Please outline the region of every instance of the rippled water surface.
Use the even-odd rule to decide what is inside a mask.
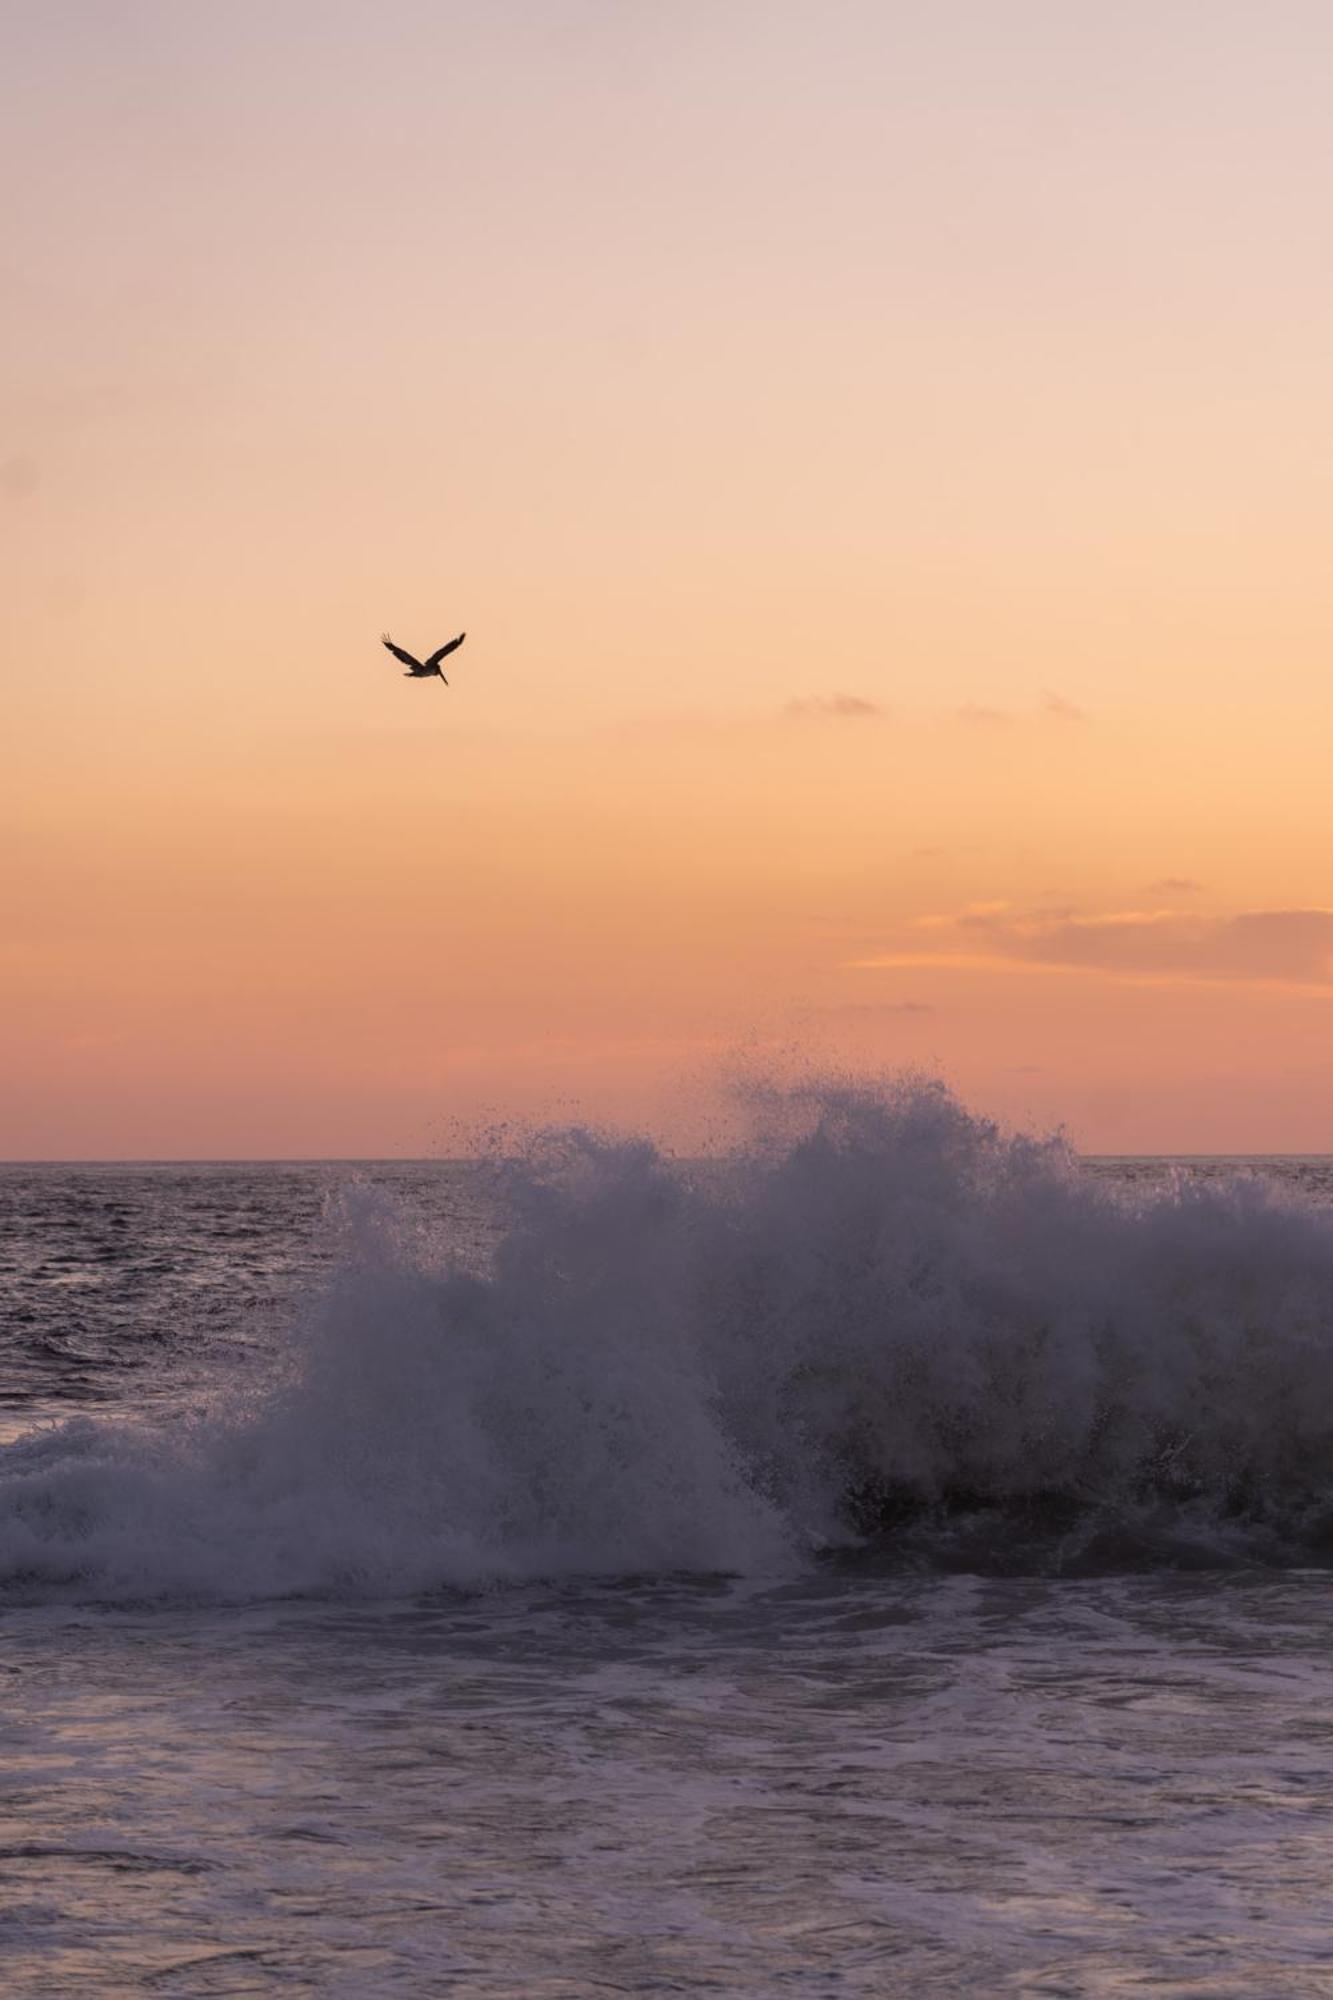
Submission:
[[[1333,1993],[1333,1592],[1319,1524],[1326,1435],[1328,1163],[1271,1164],[1257,1180],[1141,1162],[1078,1172],[1093,1202],[1026,1158],[972,1154],[897,1118],[854,1172],[823,1156],[796,1201],[665,1194],[642,1158],[571,1153],[524,1187],[452,1166],[0,1170],[3,1447],[0,1460],[0,1985],[13,1994],[296,1994],[1325,1995]],[[902,1529],[859,1544],[837,1525],[840,1490],[888,1472],[922,1501]],[[1097,1190],[1110,1183],[1131,1205],[1103,1215]],[[1025,1499],[1024,1457],[1047,1455]],[[1246,1452],[1243,1479],[1208,1482]]]
[[[513,1592],[467,1605],[14,1615],[6,1637],[2,1925],[9,1992],[589,1994],[601,1991],[854,1994],[1327,1994],[1333,1968],[1333,1632],[1324,1577],[1140,1578],[1086,1582],[877,1579],[833,1574],[765,1588],[683,1581]]]

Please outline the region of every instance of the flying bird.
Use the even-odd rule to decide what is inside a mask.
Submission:
[[[382,635],[382,643],[407,669],[406,677],[438,677],[448,686],[447,678],[442,672],[439,662],[462,644],[466,634],[461,633],[435,651],[423,662],[394,643],[387,633]]]

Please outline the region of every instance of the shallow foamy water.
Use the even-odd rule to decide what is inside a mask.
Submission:
[[[466,1604],[12,1615],[6,1630],[0,1928],[7,1992],[585,1995],[599,1991],[854,1994],[1327,1994],[1333,1965],[1333,1912],[1326,1892],[1333,1849],[1333,1617],[1324,1576],[1142,1577],[1079,1582],[875,1577],[859,1571],[764,1588],[686,1581],[518,1590]]]

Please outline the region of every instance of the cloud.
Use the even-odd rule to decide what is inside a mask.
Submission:
[[[956,963],[1030,966],[1098,972],[1115,977],[1282,983],[1315,986],[1333,986],[1333,911],[1318,909],[1279,909],[1244,912],[1227,918],[1197,918],[1174,911],[1126,911],[1083,916],[1067,909],[1026,912],[982,907],[944,918],[922,920],[931,937],[928,950],[891,951],[858,962],[865,967]]]
[[[1148,886],[1147,893],[1151,895],[1178,895],[1199,893],[1203,885],[1192,878],[1178,877],[1163,877]]]
[[[884,712],[882,706],[873,700],[854,695],[838,693],[833,695],[791,700],[786,704],[785,713],[794,719],[867,719],[881,716]]]
[[[997,731],[1032,722],[1032,711],[1027,709],[1015,711],[968,701],[952,711],[952,722],[968,728]],[[1046,718],[1069,724],[1085,723],[1088,719],[1087,712],[1055,690],[1047,689],[1042,692],[1038,712]]]

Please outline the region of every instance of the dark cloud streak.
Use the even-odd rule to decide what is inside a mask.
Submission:
[[[831,719],[862,720],[880,717],[885,712],[881,705],[870,699],[855,695],[838,693],[833,695],[795,699],[787,703],[784,712],[789,718],[806,720]]]
[[[970,914],[956,920],[955,929],[973,945],[980,941],[997,956],[1025,963],[1133,974],[1181,975],[1218,980],[1273,980],[1304,984],[1333,983],[1333,912],[1314,908],[1247,911],[1228,918],[1206,919],[1169,912],[1128,913],[1086,917],[1065,910],[1026,914]]]

